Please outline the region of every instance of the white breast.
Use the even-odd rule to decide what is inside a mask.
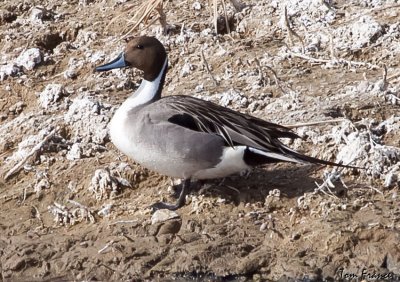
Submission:
[[[129,111],[152,100],[155,96],[159,88],[163,73],[164,73],[167,66],[167,58],[159,75],[154,81],[143,80],[140,86],[135,93],[126,100],[118,109],[115,113],[109,125],[111,140],[116,147],[125,154],[134,159],[137,152],[141,150],[140,145],[135,143],[130,136],[137,136],[140,132],[140,128],[135,132],[129,132],[126,125],[129,123],[128,116]]]
[[[132,151],[134,145],[129,138],[128,134],[126,134],[126,126],[125,126],[127,118],[128,117],[127,112],[124,108],[120,107],[115,113],[109,125],[111,141],[117,148],[125,154],[131,157]]]

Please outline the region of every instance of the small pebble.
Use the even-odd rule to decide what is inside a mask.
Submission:
[[[196,10],[200,10],[202,7],[201,3],[200,3],[196,1],[195,1],[192,6],[193,9]]]
[[[164,222],[171,219],[177,218],[181,217],[174,211],[172,211],[165,209],[160,209],[162,210],[157,210],[152,216],[151,220],[151,224],[153,225],[157,223]]]

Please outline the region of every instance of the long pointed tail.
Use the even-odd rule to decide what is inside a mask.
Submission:
[[[323,160],[305,155],[297,152],[285,146],[281,146],[281,152],[275,152],[265,151],[249,147],[247,151],[248,155],[246,159],[246,153],[245,156],[245,161],[250,165],[257,165],[269,163],[284,162],[289,162],[307,164],[314,164],[314,163],[318,164],[334,166],[338,167],[351,168],[356,168],[360,169],[360,167],[351,166]]]

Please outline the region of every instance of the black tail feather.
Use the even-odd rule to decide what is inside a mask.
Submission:
[[[327,161],[301,154],[285,146],[281,146],[281,152],[270,152],[252,148],[247,147],[244,154],[243,158],[246,164],[252,166],[274,163],[285,162],[289,162],[309,164],[316,164],[327,165],[346,168],[363,169],[359,167],[348,165]]]

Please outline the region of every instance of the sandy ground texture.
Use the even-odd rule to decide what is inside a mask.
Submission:
[[[0,5],[0,281],[50,281],[83,280],[121,281],[163,279],[225,281],[268,280],[295,281],[345,280],[349,278],[392,280],[400,276],[400,207],[399,203],[400,139],[400,5],[393,0],[321,1],[317,0],[243,1],[248,6],[239,12],[227,0],[226,7],[230,34],[220,17],[216,36],[209,1],[166,1],[164,9],[169,33],[165,35],[158,21],[146,29],[144,23],[132,32],[133,15],[143,1],[125,0],[25,1],[3,0]],[[125,98],[137,88],[141,78],[140,71],[127,69],[103,73],[93,73],[94,66],[113,60],[124,48],[126,35],[153,34],[165,44],[171,61],[163,95],[192,95],[281,124],[298,126],[293,129],[304,138],[287,143],[296,150],[327,160],[366,167],[362,170],[286,164],[271,165],[222,180],[210,181],[198,186],[187,198],[187,205],[175,212],[162,211],[152,214],[149,205],[161,200],[173,202],[175,189],[179,182],[146,170],[125,157],[110,143],[107,126],[114,111]],[[218,15],[223,15],[222,1],[218,1]],[[339,120],[313,125],[306,123]],[[157,14],[153,14],[147,23],[154,21]]]

